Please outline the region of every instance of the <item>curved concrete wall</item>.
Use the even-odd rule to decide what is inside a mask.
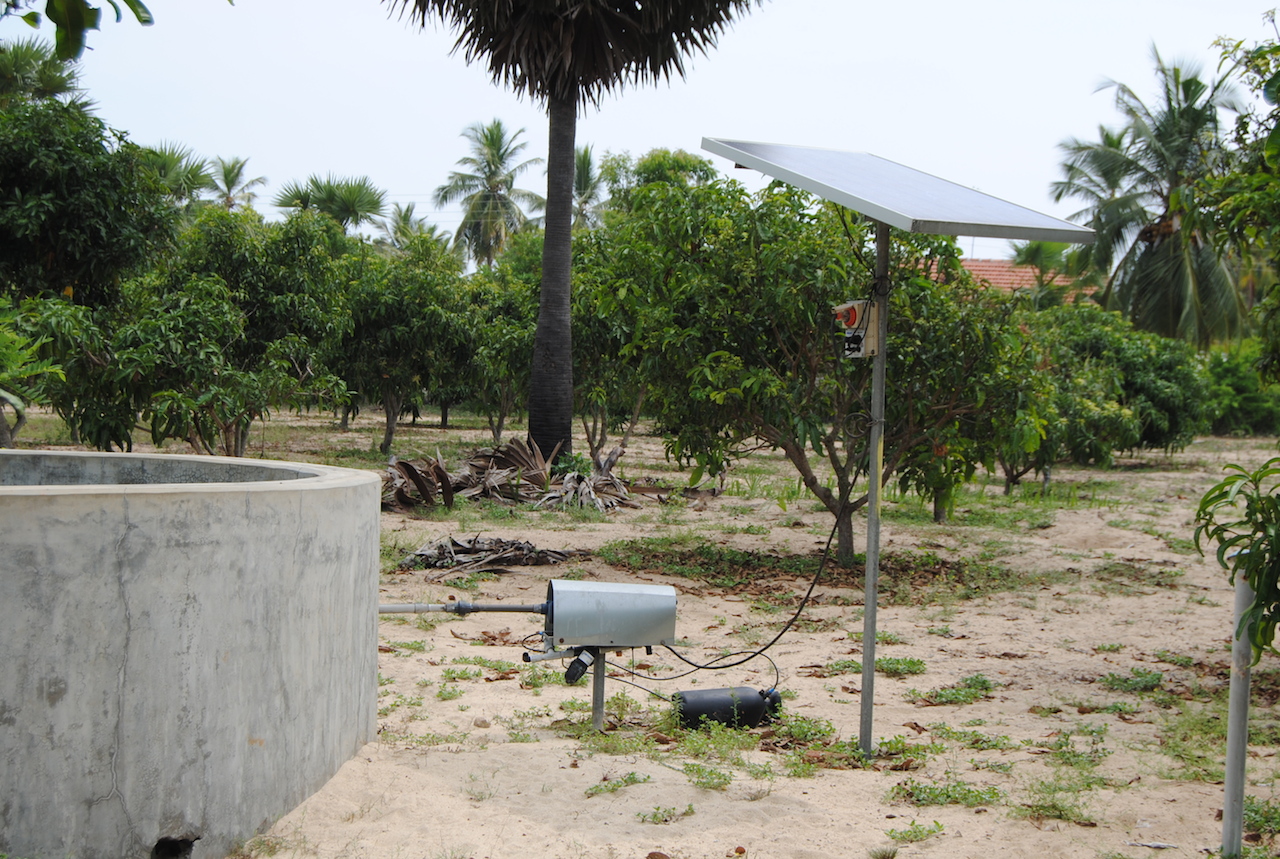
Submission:
[[[198,457],[0,451],[0,852],[36,859],[174,856],[219,857],[313,793],[376,732],[377,590],[380,482],[374,474],[321,466]]]

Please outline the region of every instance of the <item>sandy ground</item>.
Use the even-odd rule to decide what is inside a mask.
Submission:
[[[944,555],[987,556],[1020,571],[1059,571],[1056,583],[972,600],[880,607],[878,628],[902,643],[880,644],[876,656],[919,657],[928,670],[906,679],[876,676],[873,735],[939,745],[911,768],[821,769],[811,777],[791,777],[780,753],[752,749],[739,765],[701,761],[733,775],[722,791],[692,785],[680,754],[597,754],[556,728],[563,719],[586,720],[591,685],[523,687],[519,673],[455,661],[475,657],[519,663],[521,638],[542,627],[537,614],[477,614],[421,628],[411,619],[384,615],[380,627],[380,739],[365,746],[325,786],[248,847],[249,855],[433,859],[568,859],[572,857],[857,857],[893,843],[888,831],[941,824],[939,835],[899,846],[900,857],[1191,857],[1216,848],[1221,842],[1221,784],[1176,778],[1176,761],[1159,750],[1172,709],[1147,696],[1108,691],[1099,680],[1137,668],[1163,672],[1162,690],[1173,693],[1226,682],[1232,595],[1222,570],[1186,549],[1195,505],[1227,461],[1259,462],[1273,453],[1268,444],[1207,440],[1170,459],[1156,454],[1111,472],[1061,471],[1058,481],[1079,484],[1079,504],[1055,511],[1029,507],[1026,522],[997,531],[973,526],[886,525],[885,551],[922,547]],[[820,549],[830,520],[805,500],[784,512],[776,502],[723,496],[700,509],[622,511],[602,523],[572,524],[549,516],[523,523],[426,521],[385,513],[383,527],[408,549],[449,534],[517,537],[543,548],[593,550],[612,540],[692,531],[715,542],[780,553]],[[590,556],[556,567],[527,567],[464,592],[417,572],[384,576],[382,602],[439,602],[453,595],[477,602],[540,602],[550,577],[671,584],[679,591],[677,631],[695,660],[766,639],[786,615],[753,610],[751,593],[728,593],[690,580],[624,572]],[[820,676],[830,661],[861,658],[861,591],[821,584],[800,625],[771,649],[789,712],[830,721],[843,738],[858,734],[861,675]],[[892,787],[908,781],[996,787],[1001,798],[985,806],[911,805],[887,798]],[[1067,782],[1086,771],[1106,779],[1100,786],[1058,795],[1079,804],[1087,825],[1025,815],[1038,784]],[[662,692],[744,685],[765,689],[775,683],[773,668],[759,659],[739,668],[644,684]],[[997,683],[990,697],[964,707],[913,704],[908,690],[937,689],[979,672]],[[1045,747],[1056,742],[1106,751],[1095,771],[1060,765]],[[1273,747],[1251,749],[1251,792],[1269,797],[1276,768]],[[943,726],[1009,738],[1004,750],[976,751],[944,735]],[[641,708],[670,706],[610,678],[606,694],[628,693]],[[657,676],[675,672],[677,661],[661,651],[642,659]],[[588,788],[632,774],[638,783],[590,797]],[[665,823],[650,822],[659,809],[681,812],[694,811]],[[1106,572],[1117,564],[1141,572],[1141,581]],[[1094,708],[1128,703],[1135,712],[1105,713]],[[1089,488],[1098,480],[1116,482],[1106,493]],[[799,594],[808,583],[786,580],[783,585]],[[1101,504],[1100,493],[1134,500]],[[1192,665],[1169,664],[1168,653]]]

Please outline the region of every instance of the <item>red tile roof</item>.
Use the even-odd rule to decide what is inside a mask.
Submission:
[[[1036,268],[1029,266],[1017,266],[1012,260],[980,259],[961,258],[961,263],[980,283],[985,281],[994,287],[1006,292],[1012,292],[1019,289],[1036,287]],[[1061,282],[1064,286],[1070,282],[1065,276],[1056,275],[1049,283]]]

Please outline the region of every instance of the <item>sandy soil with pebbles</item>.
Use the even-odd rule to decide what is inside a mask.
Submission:
[[[571,859],[575,857],[790,857],[796,859],[866,856],[871,848],[894,845],[890,830],[941,828],[925,841],[899,844],[899,857],[1192,857],[1220,845],[1221,784],[1179,777],[1179,761],[1165,753],[1178,703],[1226,683],[1232,594],[1222,570],[1188,549],[1195,505],[1228,461],[1259,463],[1275,452],[1270,443],[1207,439],[1172,457],[1151,453],[1108,472],[1059,469],[1056,486],[1071,488],[1073,502],[1056,508],[1033,504],[996,526],[982,524],[964,500],[954,526],[889,514],[884,534],[886,554],[908,549],[993,561],[1040,579],[1023,589],[961,601],[942,595],[918,604],[880,604],[878,657],[918,657],[927,669],[916,677],[876,676],[874,736],[934,747],[901,770],[901,757],[864,769],[820,769],[810,777],[789,776],[784,753],[749,749],[738,764],[701,761],[733,776],[724,790],[697,787],[683,769],[689,758],[675,753],[617,755],[593,751],[560,729],[565,719],[585,720],[590,686],[530,685],[499,662],[520,662],[519,639],[542,627],[539,615],[477,614],[418,627],[411,618],[383,616],[380,626],[380,739],[364,747],[328,784],[246,848],[250,855],[432,859]],[[591,523],[548,515],[419,519],[384,513],[385,542],[407,550],[449,534],[525,539],[542,548],[593,550],[615,540],[690,532],[715,543],[779,554],[818,551],[831,521],[807,500],[780,506],[775,500],[724,495],[697,509],[646,504]],[[381,588],[383,602],[542,601],[548,577],[672,584],[679,591],[677,631],[695,660],[768,639],[786,613],[761,611],[760,594],[720,589],[691,580],[616,568],[591,554],[558,567],[524,567],[464,591],[421,572],[386,574]],[[818,601],[771,651],[790,713],[827,721],[846,739],[857,733],[862,677],[825,671],[830,662],[861,659],[861,592],[846,578],[818,585]],[[911,805],[890,797],[895,785],[959,783],[998,789],[998,799],[983,805]],[[685,689],[774,685],[774,669],[760,659],[740,667],[650,685],[666,694]],[[927,706],[914,695],[977,674],[995,682],[990,696],[969,705]],[[1276,768],[1274,747],[1251,748],[1251,792],[1269,797]],[[1133,677],[1133,670],[1161,673],[1159,695],[1111,691],[1101,682],[1108,674]],[[1045,795],[1077,806],[1077,823],[1027,813]],[[1270,657],[1262,664],[1255,720],[1269,721]],[[1003,749],[975,750],[959,738],[962,730],[1005,739]],[[639,708],[668,706],[611,678],[606,694],[628,693]],[[654,674],[673,673],[680,663],[661,651],[643,660]],[[589,797],[589,789],[631,773],[637,783]],[[1093,756],[1097,766],[1065,763],[1054,747]],[[681,812],[693,813],[655,824],[658,809]],[[786,590],[801,594],[808,582],[783,578]],[[634,716],[619,730],[643,734]],[[1087,775],[1096,786],[1071,790]]]

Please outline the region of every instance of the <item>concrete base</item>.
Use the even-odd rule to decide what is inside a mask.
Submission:
[[[377,588],[380,484],[376,475],[340,468],[205,457],[0,451],[0,852],[28,859],[113,859],[160,856],[221,857],[321,787],[376,731]]]

